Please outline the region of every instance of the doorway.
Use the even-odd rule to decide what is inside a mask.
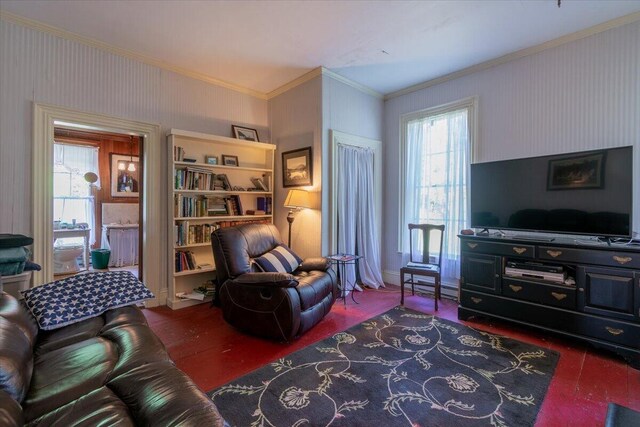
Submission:
[[[54,278],[59,279],[82,272],[98,270],[126,270],[142,280],[142,243],[141,235],[144,221],[141,212],[141,198],[144,193],[141,167],[144,163],[143,152],[143,137],[136,135],[90,130],[67,125],[54,127],[53,191],[54,211]]]
[[[55,132],[56,127],[139,136],[143,141],[141,154],[144,161],[140,164],[141,179],[147,183],[151,182],[158,183],[152,192],[149,185],[143,186],[139,205],[141,212],[142,223],[140,241],[145,261],[139,270],[145,284],[155,295],[155,299],[147,301],[146,306],[165,305],[167,295],[167,277],[161,273],[161,269],[149,267],[160,265],[166,258],[167,238],[165,208],[166,192],[164,186],[162,159],[163,146],[161,144],[160,127],[157,125],[117,118],[99,114],[83,112],[55,106],[34,103],[33,157],[32,172],[32,234],[34,239],[33,254],[34,261],[42,266],[42,270],[33,275],[33,284],[38,285],[52,281],[54,277],[53,246],[54,233],[53,186],[52,182]]]

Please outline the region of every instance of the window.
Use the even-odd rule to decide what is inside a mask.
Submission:
[[[98,173],[98,148],[89,146],[83,146],[54,143],[54,149],[53,186],[54,220],[69,223],[74,220],[78,223],[86,223],[91,230],[90,239],[91,244],[95,243],[95,211],[94,202],[89,183],[83,177],[88,172]]]
[[[454,278],[459,276],[460,245],[457,236],[459,231],[469,226],[469,186],[468,180],[472,149],[472,128],[475,108],[475,98],[407,115],[402,118],[402,170],[404,175],[401,179],[401,193],[404,197],[403,210],[400,223],[400,250],[405,254],[409,254],[408,223],[445,224],[442,258],[443,277]],[[439,240],[431,239],[429,253],[436,253],[439,248]],[[414,254],[421,254],[422,240],[414,238]]]

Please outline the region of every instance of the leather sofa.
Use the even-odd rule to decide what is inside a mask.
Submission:
[[[330,310],[338,295],[338,288],[335,274],[326,258],[312,258],[304,260],[292,274],[276,272],[259,272],[252,260],[265,254],[283,243],[277,228],[271,224],[248,224],[216,230],[211,237],[218,283],[217,293],[224,318],[230,324],[245,332],[262,337],[287,341],[302,334],[321,321]]]
[[[19,301],[0,289],[0,426],[43,425],[80,426],[112,425],[127,426],[141,425],[222,426],[224,422],[214,405],[185,374],[175,367],[161,342],[148,326],[141,310],[132,306],[110,310],[99,316],[52,331],[39,330],[34,319]]]

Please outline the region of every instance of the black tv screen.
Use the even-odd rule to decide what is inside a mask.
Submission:
[[[471,164],[470,181],[471,227],[476,228],[502,229],[615,237],[632,237],[632,147],[616,148],[540,157]]]

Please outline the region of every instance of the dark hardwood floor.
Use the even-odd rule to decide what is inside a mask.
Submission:
[[[145,314],[152,328],[165,344],[177,366],[188,374],[203,391],[209,391],[268,363],[384,312],[400,303],[399,287],[389,286],[385,289],[364,291],[355,295],[360,304],[356,305],[348,298],[346,307],[338,300],[330,314],[313,329],[292,343],[277,343],[245,335],[225,323],[220,310],[205,304],[174,311],[166,307],[144,309]],[[561,358],[536,423],[537,426],[602,426],[605,418],[607,403],[612,402],[640,410],[640,371],[634,369],[611,353],[597,350],[576,341],[503,322],[478,319],[468,322],[457,321],[457,302],[442,299],[437,316],[558,351]],[[433,313],[433,298],[409,294],[405,301],[405,306],[429,314]]]

